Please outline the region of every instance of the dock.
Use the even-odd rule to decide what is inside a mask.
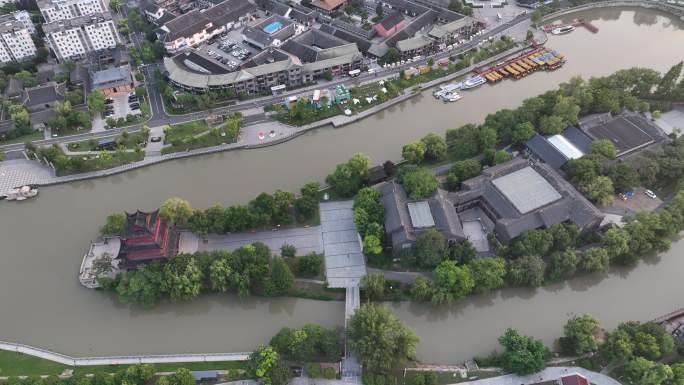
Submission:
[[[579,18],[581,19],[576,19],[569,23],[563,24],[549,24],[542,27],[543,30],[547,33],[549,33],[555,29],[568,26],[579,27],[583,27],[593,33],[598,33],[599,29],[589,21]]]

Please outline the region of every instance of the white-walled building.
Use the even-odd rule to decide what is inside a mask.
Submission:
[[[43,26],[47,41],[58,60],[69,59],[77,59],[82,58],[90,52],[111,49],[122,43],[114,22],[109,12],[104,12],[50,23]]]
[[[72,19],[78,17],[102,13],[107,11],[107,10],[102,0],[39,0],[37,3],[43,17],[46,23],[51,23],[56,21]]]
[[[23,21],[17,20],[14,14],[0,16],[0,62],[5,63],[13,61],[21,61],[33,57],[36,53],[36,47],[32,39],[31,34],[34,29],[29,17],[28,22],[31,28],[28,28],[25,20]]]

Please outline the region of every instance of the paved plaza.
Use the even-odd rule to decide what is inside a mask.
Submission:
[[[234,250],[243,246],[257,242],[261,242],[267,245],[275,254],[279,254],[281,246],[288,244],[295,246],[298,255],[304,255],[311,252],[322,253],[323,251],[322,238],[320,225],[316,227],[285,229],[274,231],[262,231],[221,235],[212,234],[207,236],[206,242],[202,241],[199,237],[190,232],[182,232],[180,236],[179,247],[179,252],[184,253],[193,253],[199,251],[228,250]]]
[[[352,201],[325,202],[320,204],[320,212],[322,233],[326,267],[326,276],[330,287],[336,288],[357,286],[362,276],[366,274],[365,261],[362,252],[362,243],[355,227],[353,218]]]
[[[4,195],[8,191],[14,188],[29,184],[41,184],[49,181],[54,178],[53,170],[39,162],[25,159],[13,159],[0,162],[0,195]]]

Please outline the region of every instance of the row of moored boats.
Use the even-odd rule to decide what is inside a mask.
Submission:
[[[478,75],[470,78],[462,82],[456,83],[451,83],[444,85],[439,86],[439,89],[433,93],[435,97],[445,102],[454,102],[460,100],[463,96],[457,91],[470,89],[475,88],[487,82],[487,80],[483,77]]]

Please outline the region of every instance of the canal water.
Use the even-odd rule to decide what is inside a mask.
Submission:
[[[170,162],[112,177],[42,189],[39,199],[19,204],[2,202],[0,209],[0,339],[30,344],[72,355],[103,355],[136,353],[209,352],[234,352],[252,350],[256,344],[265,343],[278,328],[313,322],[331,326],[342,324],[344,307],[341,303],[290,299],[239,299],[226,295],[205,296],[193,302],[164,304],[152,310],[130,309],[109,296],[79,286],[76,275],[82,256],[106,215],[114,211],[156,208],[167,197],[178,195],[187,198],[196,207],[243,202],[263,191],[294,189],[311,179],[321,180],[337,164],[359,151],[370,155],[376,163],[400,157],[400,146],[431,132],[440,132],[470,122],[481,122],[487,113],[519,105],[524,98],[540,94],[575,75],[596,76],[637,65],[665,70],[684,57],[684,32],[682,24],[661,13],[632,9],[606,9],[581,13],[601,30],[596,36],[581,28],[568,35],[550,38],[548,46],[566,55],[569,63],[554,73],[537,73],[517,82],[509,80],[464,93],[464,99],[451,105],[437,102],[429,92],[354,125],[313,131],[287,143],[264,149],[231,152]],[[507,327],[514,327],[550,342],[561,332],[562,324],[570,315],[589,311],[610,327],[626,319],[645,320],[684,306],[683,299],[684,242],[674,243],[672,251],[629,270],[615,270],[605,276],[586,276],[556,286],[535,290],[510,290],[471,298],[452,306],[437,308],[420,304],[390,304],[402,320],[415,329],[422,340],[417,352],[422,360],[436,362],[457,362],[479,354],[486,354],[496,348],[496,337]]]

